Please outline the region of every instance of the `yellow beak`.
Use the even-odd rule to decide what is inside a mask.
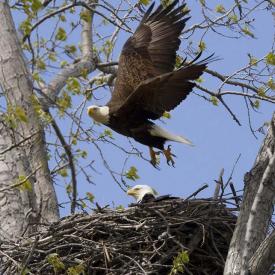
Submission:
[[[127,195],[134,196],[136,195],[136,191],[134,189],[130,189],[127,191]]]
[[[94,109],[92,108],[88,108],[88,112],[87,112],[90,117],[91,117],[94,112]]]

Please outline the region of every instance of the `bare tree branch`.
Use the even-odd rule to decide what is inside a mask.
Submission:
[[[68,144],[67,143],[61,131],[56,122],[49,113],[48,113],[51,117],[51,124],[56,133],[56,134],[62,145],[65,151],[68,158],[68,164],[70,168],[71,172],[72,186],[72,193],[71,210],[71,214],[75,214],[77,195],[77,185],[76,172],[73,155],[71,149],[70,145]]]

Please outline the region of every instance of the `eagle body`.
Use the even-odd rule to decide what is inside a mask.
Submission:
[[[176,51],[178,50],[180,43],[179,37],[185,26],[186,22],[190,17],[186,17],[190,11],[185,9],[185,4],[177,6],[179,1],[175,0],[169,6],[165,7],[161,5],[153,12],[154,3],[148,8],[135,32],[126,42],[123,47],[119,60],[117,75],[113,92],[110,101],[104,106],[100,107],[95,105],[88,107],[88,114],[96,121],[104,124],[122,135],[133,138],[138,142],[150,147],[151,159],[154,152],[151,148],[157,148],[164,151],[164,143],[167,141],[173,141],[192,145],[190,141],[182,136],[172,134],[153,123],[152,120],[156,120],[162,117],[164,112],[168,112],[172,110],[182,102],[192,90],[195,85],[194,81],[201,76],[212,56],[209,57],[197,63],[200,53],[192,62],[186,63],[185,60],[179,69],[174,70],[176,58]],[[164,153],[168,161],[172,159],[168,149]]]
[[[116,117],[111,115],[110,117],[110,121],[106,126],[110,127],[110,128],[118,133],[128,137],[130,137],[134,139],[138,142],[142,144],[146,145],[150,147],[154,147],[159,149],[162,150],[164,149],[164,145],[167,140],[165,137],[161,136],[155,136],[151,134],[154,129],[155,124],[151,121],[147,121],[142,123],[135,123],[133,124],[128,121],[125,121],[125,123],[121,123],[120,119]]]

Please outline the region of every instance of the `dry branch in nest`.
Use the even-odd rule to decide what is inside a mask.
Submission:
[[[0,249],[0,265],[4,274],[19,274],[24,269],[32,274],[162,274],[222,274],[227,253],[237,217],[219,201],[195,199],[194,200],[170,199],[156,202],[132,206],[127,209],[117,210],[106,209],[94,211],[91,215],[83,214],[77,214],[73,216],[67,217],[52,225],[43,233],[37,233],[28,240],[23,240],[19,243],[2,243]],[[185,261],[181,262],[181,255],[185,256]]]

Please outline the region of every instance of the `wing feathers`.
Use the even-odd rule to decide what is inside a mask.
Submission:
[[[202,62],[195,65],[187,65],[179,70],[173,72],[176,59],[176,51],[178,50],[180,43],[179,37],[182,31],[190,17],[187,16],[190,11],[183,11],[187,4],[177,5],[180,0],[175,0],[169,6],[165,7],[161,5],[153,12],[154,3],[149,7],[139,25],[133,36],[128,39],[123,48],[119,61],[118,71],[114,91],[108,105],[113,112],[118,112],[123,113],[126,105],[131,109],[130,102],[134,104],[134,109],[138,112],[144,111],[144,118],[156,119],[162,115],[163,111],[172,109],[184,99],[192,89],[194,85],[191,81],[199,77],[204,69],[208,60]],[[134,115],[136,111],[132,110]]]
[[[141,25],[142,24],[147,20],[151,13],[154,7],[155,3],[156,2],[153,2],[148,9],[144,15],[141,21]]]
[[[192,81],[198,78],[204,71],[207,65],[206,63],[203,64],[193,64],[181,68],[175,71],[168,73],[143,81],[131,95],[127,99],[121,107],[116,113],[116,116],[130,117],[135,120],[156,119],[160,118],[163,115],[164,111],[169,111],[173,109],[184,100],[196,84]]]

